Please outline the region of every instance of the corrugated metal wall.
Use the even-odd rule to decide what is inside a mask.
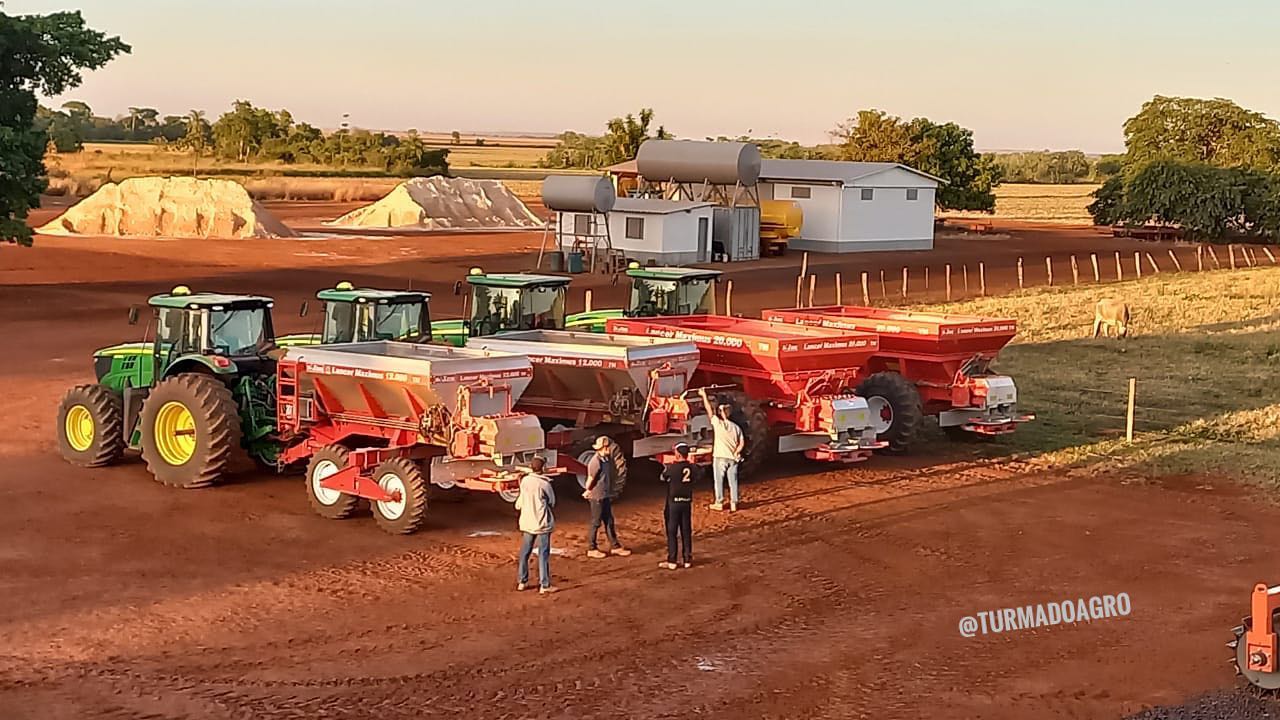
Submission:
[[[721,243],[730,261],[752,260],[759,258],[760,240],[759,234],[760,218],[759,207],[714,207],[712,238],[714,242]]]

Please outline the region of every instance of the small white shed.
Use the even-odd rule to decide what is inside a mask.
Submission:
[[[803,210],[803,225],[800,237],[789,241],[789,246],[796,249],[829,252],[933,249],[935,193],[942,179],[898,163],[766,159],[762,163],[759,188],[761,199],[794,200]]]
[[[713,206],[710,202],[676,201],[645,198],[618,198],[608,216],[610,238],[613,248],[621,250],[628,259],[644,262],[652,261],[664,265],[680,265],[710,261]],[[563,213],[573,217],[562,217],[561,221],[566,229],[590,222],[591,216],[574,213]]]

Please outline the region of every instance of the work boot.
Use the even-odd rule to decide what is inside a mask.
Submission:
[[[622,557],[630,556],[633,552],[623,547],[619,547],[611,549],[610,554]]]
[[[587,553],[588,558],[598,559],[605,558],[607,554],[597,549],[590,549]]]
[[[678,569],[676,563],[664,562],[659,562],[659,568],[663,569],[672,570]]]
[[[717,501],[712,503],[708,506],[710,510],[717,511],[723,511],[724,507],[722,502]]]
[[[527,589],[527,584],[522,582],[523,583],[518,583],[517,587],[517,591],[523,591]]]
[[[554,586],[547,586],[539,588],[539,594],[542,595],[553,594],[559,590]]]
[[[736,503],[732,503],[730,507],[730,512],[735,513],[738,511],[738,506]]]

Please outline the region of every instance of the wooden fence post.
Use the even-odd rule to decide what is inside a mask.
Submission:
[[[1052,265],[1050,257],[1046,256],[1045,258],[1045,262],[1047,274],[1047,282],[1049,287],[1053,287],[1053,272]]]
[[[904,300],[908,297],[908,269],[905,265],[902,269],[902,280],[901,295]]]
[[[952,298],[951,266],[949,263],[945,265],[945,296],[947,301],[950,302]]]
[[[1234,245],[1229,244],[1228,247],[1229,248],[1230,264],[1231,269],[1236,269],[1236,261],[1234,249]]]
[[[586,289],[584,293],[584,304],[585,312],[589,313],[592,312],[593,307],[593,293],[591,289]]]
[[[1073,281],[1073,285],[1079,285],[1079,272],[1076,258],[1073,254],[1070,259]]]
[[[967,296],[969,292],[969,279],[967,267],[967,263],[962,265],[963,288],[966,295]]]
[[[1017,260],[1017,272],[1019,290],[1024,288],[1024,281],[1023,260],[1020,256]]]
[[[1257,262],[1256,253],[1253,248],[1246,248],[1246,252],[1248,253],[1250,263],[1250,267],[1254,267],[1258,264]]]
[[[800,275],[803,276],[807,274],[808,259],[808,252],[804,251],[802,258],[802,266],[801,270]]]
[[[1262,249],[1272,263],[1275,264],[1277,263],[1276,257],[1269,248],[1265,247]]]
[[[1123,273],[1120,252],[1116,250],[1115,255],[1115,262],[1117,274],[1117,280],[1122,281],[1123,279]]]
[[[732,302],[733,280],[729,279],[726,284],[725,301],[725,315],[731,317],[732,315]]]
[[[1221,269],[1221,264],[1216,254],[1215,249],[1211,246],[1207,246],[1206,249],[1214,266],[1214,269]]]
[[[930,288],[930,277],[929,266],[926,265],[923,270],[924,274],[924,290],[927,292]]]
[[[887,300],[887,288],[885,276],[885,272],[882,268],[880,271],[880,281],[882,292],[882,300]]]
[[[814,300],[816,285],[816,274],[810,274],[809,279],[808,302],[807,307],[814,307]]]
[[[1130,377],[1129,382],[1126,418],[1126,440],[1129,444],[1133,442],[1136,386],[1136,378]]]
[[[1173,249],[1169,249],[1168,253],[1174,265],[1177,272],[1182,272],[1182,267],[1178,258],[1176,254]]]
[[[1160,269],[1153,256],[1148,252],[1145,256],[1153,270],[1156,274],[1160,273]]]
[[[802,288],[804,275],[802,274],[797,276],[796,285],[795,307],[802,308]]]
[[[1139,251],[1134,251],[1134,266],[1136,277],[1140,279],[1142,277],[1142,273],[1140,255]]]
[[[870,306],[868,273],[864,271],[865,272],[861,272],[861,285],[863,302],[864,306]]]
[[[1204,268],[1203,263],[1203,246],[1197,245],[1196,247],[1196,251],[1197,271],[1203,272]]]
[[[835,293],[836,305],[842,305],[842,280],[840,272],[835,272]]]
[[[1096,253],[1091,253],[1090,256],[1095,283],[1100,282],[1100,274],[1099,265]]]

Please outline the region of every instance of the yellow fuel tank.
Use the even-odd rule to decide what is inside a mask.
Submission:
[[[790,238],[799,237],[803,224],[803,213],[801,207],[793,201],[781,200],[761,200],[760,231],[761,237],[771,240],[786,240]]]

